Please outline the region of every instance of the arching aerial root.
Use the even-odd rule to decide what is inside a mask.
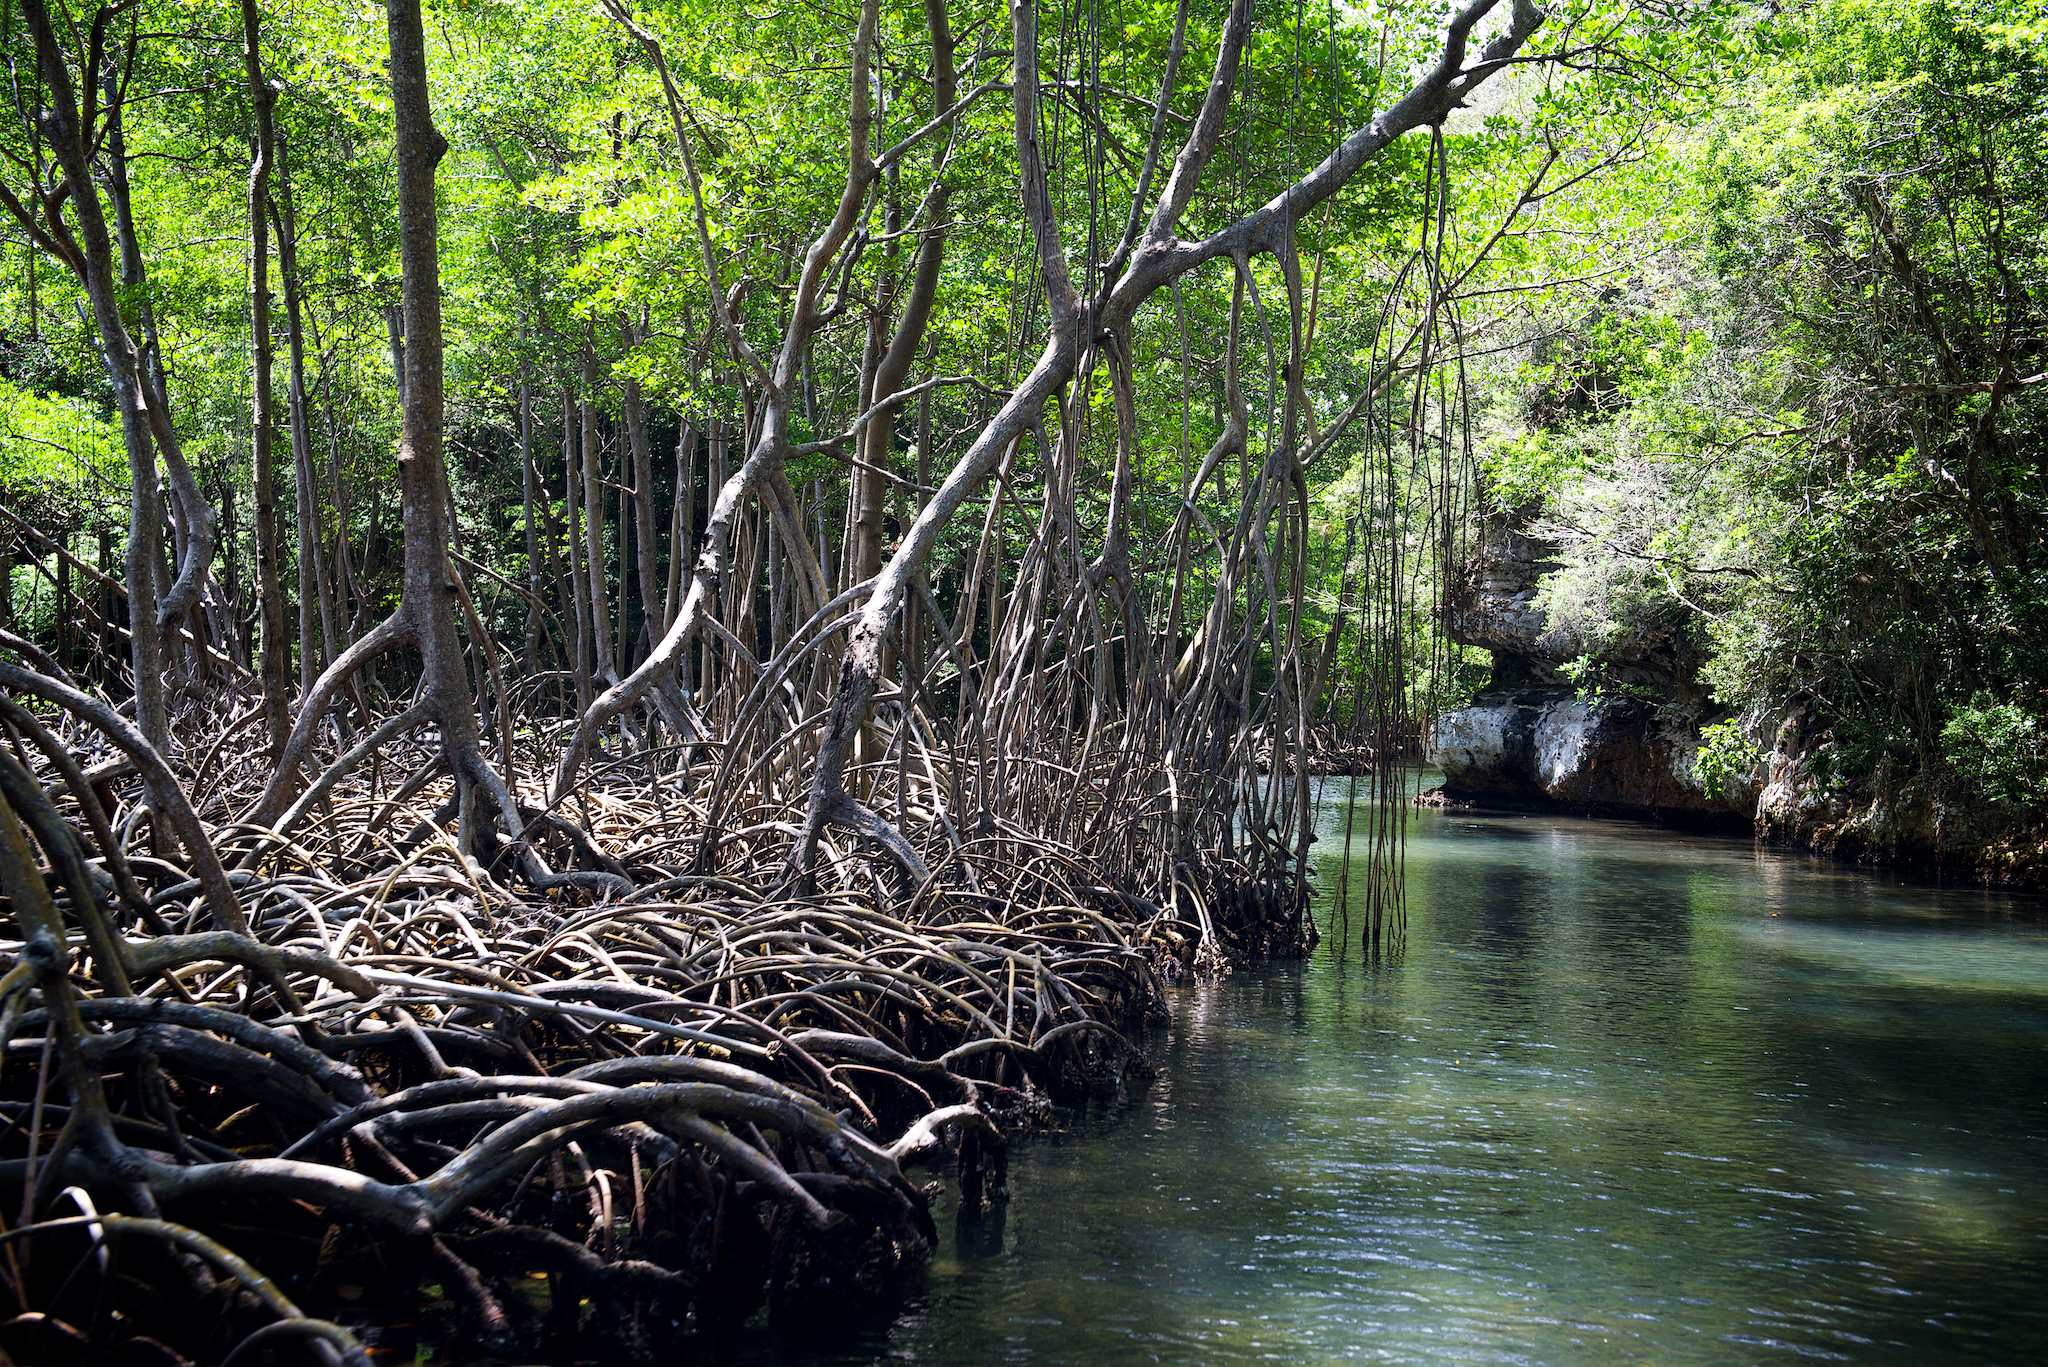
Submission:
[[[573,886],[539,896],[460,848],[441,819],[448,781],[405,782],[433,756],[401,743],[346,778],[285,837],[232,824],[263,777],[252,757],[223,746],[192,796],[235,901],[230,925],[102,736],[46,715],[83,787],[25,745],[0,803],[0,887],[11,919],[0,978],[0,1207],[28,1215],[0,1233],[1,1348],[21,1361],[116,1345],[143,1361],[358,1361],[366,1345],[399,1353],[422,1341],[464,1359],[563,1350],[624,1357],[729,1328],[761,1308],[814,1315],[875,1296],[933,1248],[933,1191],[911,1176],[919,1167],[955,1168],[964,1219],[985,1218],[1004,1201],[1004,1136],[1043,1119],[1050,1098],[1116,1090],[1144,1066],[1126,1036],[1158,998],[1154,958],[1195,942],[1191,921],[1112,884],[1088,851],[998,828],[955,839],[913,822],[931,877],[911,889],[888,859],[830,850],[816,894],[792,899],[775,887],[798,806],[762,804],[722,831],[707,866],[703,821],[673,777],[596,773],[577,810],[528,825],[562,867],[610,858],[637,891],[601,902]]]

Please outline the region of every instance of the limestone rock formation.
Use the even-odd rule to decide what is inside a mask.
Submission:
[[[1490,519],[1483,527],[1463,591],[1451,605],[1450,628],[1453,639],[1494,652],[1494,679],[1470,706],[1442,716],[1432,738],[1431,761],[1445,773],[1444,795],[1452,799],[1562,806],[1579,810],[1705,823],[1747,825],[1753,817],[1758,789],[1752,783],[1710,796],[1699,778],[1695,764],[1702,702],[1689,660],[1668,639],[1633,642],[1619,652],[1623,693],[1585,695],[1566,678],[1562,667],[1580,648],[1551,629],[1536,594],[1541,578],[1552,566],[1542,545],[1513,523]]]
[[[1694,760],[1697,743],[1696,719],[1682,708],[1663,707],[1632,698],[1581,698],[1569,689],[1539,688],[1488,691],[1470,707],[1445,715],[1433,737],[1433,760],[1444,772],[1446,793],[1454,797],[1557,804],[1588,810],[1676,818],[1747,820],[1754,801],[1753,788],[1714,798],[1700,784]]]

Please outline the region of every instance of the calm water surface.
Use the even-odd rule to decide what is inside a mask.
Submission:
[[[846,1363],[1385,1361],[1516,1363],[1859,1361],[2032,1363],[2048,1360],[2048,926],[2040,903],[1890,884],[1862,873],[1654,829],[1543,817],[1421,813],[1410,828],[1406,951],[1379,967],[1329,953],[1182,992],[1152,1049],[1161,1075],[1139,1100],[1016,1152],[1007,1225],[979,1250],[949,1237],[908,1309],[824,1346],[766,1338],[747,1346],[759,1360]],[[1330,804],[1318,882],[1335,888],[1342,806]]]

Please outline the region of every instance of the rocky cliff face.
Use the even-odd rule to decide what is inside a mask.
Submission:
[[[1445,773],[1442,798],[1500,805],[1527,805],[1753,831],[1763,839],[1833,857],[2009,886],[2048,888],[2048,827],[1989,819],[1983,811],[1955,811],[1910,784],[1896,794],[1848,790],[1832,778],[1832,736],[1804,708],[1793,707],[1769,739],[1767,757],[1750,780],[1709,796],[1696,767],[1701,726],[1709,706],[1678,630],[1663,638],[1635,640],[1604,652],[1605,674],[1620,687],[1607,696],[1582,696],[1563,669],[1582,647],[1552,631],[1536,592],[1552,564],[1543,545],[1511,522],[1483,526],[1462,594],[1449,606],[1452,638],[1493,652],[1493,679],[1469,707],[1442,716],[1433,733],[1430,759]]]
[[[1470,705],[1438,720],[1430,758],[1445,774],[1444,793],[1448,798],[1561,806],[1578,810],[1714,824],[1749,824],[1758,795],[1754,785],[1710,797],[1696,772],[1700,701],[1691,666],[1665,641],[1644,641],[1622,651],[1618,675],[1630,688],[1624,696],[1583,696],[1563,675],[1563,665],[1579,650],[1550,630],[1536,594],[1540,579],[1552,566],[1541,545],[1512,523],[1490,522],[1483,527],[1464,591],[1451,606],[1450,632],[1455,640],[1494,652],[1492,684]]]
[[[1540,579],[1555,566],[1544,547],[1516,527],[1490,519],[1482,524],[1464,588],[1450,601],[1450,635],[1459,642],[1494,652],[1495,686],[1504,688],[1533,683],[1561,683],[1556,666],[1571,654],[1568,644],[1549,630],[1545,612],[1536,599]]]
[[[1694,760],[1698,739],[1695,721],[1685,712],[1632,699],[1582,699],[1570,690],[1527,688],[1484,693],[1472,706],[1441,718],[1433,738],[1433,761],[1444,770],[1447,796],[1562,805],[1585,810],[1709,821],[1746,822],[1755,791],[1710,798],[1699,781]]]

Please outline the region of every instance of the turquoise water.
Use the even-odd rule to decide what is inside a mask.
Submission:
[[[901,1313],[818,1344],[771,1337],[746,1346],[760,1360],[844,1363],[1387,1361],[1485,1363],[1712,1363],[1781,1360],[2022,1363],[2048,1360],[2048,922],[2039,903],[1893,884],[1865,873],[1650,828],[1547,817],[1420,813],[1410,826],[1406,949],[1378,966],[1330,952],[1176,993],[1171,1023],[1151,1042],[1160,1077],[1134,1102],[1016,1151],[1007,1223],[966,1247],[953,1234]],[[1342,807],[1331,803],[1317,878],[1335,887]]]

